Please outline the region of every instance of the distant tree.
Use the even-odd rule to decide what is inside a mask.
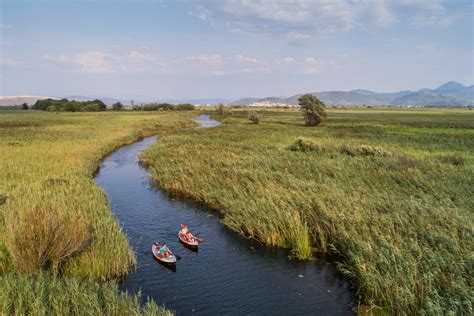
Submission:
[[[23,103],[22,105],[22,109],[24,110],[28,110],[29,108],[27,103]]]
[[[325,104],[313,95],[309,94],[305,94],[298,99],[300,108],[303,112],[304,117],[306,125],[311,126],[316,126],[322,123],[326,119],[327,115],[325,111]]]
[[[194,110],[195,108],[195,106],[194,105],[189,103],[184,103],[186,104],[180,104],[176,105],[176,110],[181,111],[190,110]]]
[[[227,115],[232,114],[232,111],[230,107],[223,105],[225,104],[220,103],[217,107],[216,110],[216,114],[219,115]]]
[[[88,112],[93,112],[102,111],[101,109],[101,105],[97,103],[89,103],[83,107],[82,110]]]
[[[248,116],[249,120],[253,123],[255,124],[259,124],[260,122],[260,118],[258,112],[254,111],[256,110],[251,110],[250,112],[249,110]]]
[[[105,103],[102,101],[98,99],[96,99],[92,101],[92,103],[97,104],[99,109],[99,111],[105,111],[107,107]]]
[[[115,111],[119,111],[123,110],[124,107],[122,103],[121,102],[117,102],[112,105],[112,109]]]

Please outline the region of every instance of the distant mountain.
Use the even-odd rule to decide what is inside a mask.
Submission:
[[[162,102],[176,104],[190,103],[196,105],[213,105],[221,103],[229,103],[230,101],[231,100],[220,98],[204,98],[200,99],[161,99],[156,102],[164,103]]]
[[[326,103],[331,105],[350,106],[436,106],[444,107],[463,106],[474,106],[474,85],[466,86],[454,81],[450,81],[434,89],[421,89],[417,91],[409,91],[409,90],[390,93],[382,93],[360,89],[348,91],[337,91],[315,92],[311,93]],[[256,104],[266,101],[266,105],[271,98],[245,98],[233,102],[230,104],[238,104],[247,105],[252,103]],[[299,94],[286,98],[276,98],[275,103],[285,103],[289,105],[298,105],[298,98],[303,94]]]
[[[26,104],[30,105],[34,104],[37,100],[47,99],[49,98],[54,99],[58,99],[54,97],[44,96],[0,96],[0,106],[8,106],[21,105],[24,103],[28,103]]]
[[[91,101],[95,99],[98,99],[105,103],[107,105],[111,105],[117,102],[120,102],[124,104],[129,104],[130,102],[130,100],[123,100],[106,97],[97,97],[99,98],[85,96],[77,95],[71,95],[73,96],[68,96],[62,97],[69,100],[82,101],[80,102],[87,101]]]

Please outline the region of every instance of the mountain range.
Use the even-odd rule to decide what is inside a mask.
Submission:
[[[311,93],[327,104],[331,105],[348,106],[395,106],[399,107],[412,106],[462,107],[474,106],[474,85],[466,86],[460,83],[454,81],[450,81],[434,89],[427,88],[414,91],[409,90],[396,92],[386,93],[360,89],[348,91],[336,91],[314,92]],[[241,98],[235,101],[219,98],[195,99],[164,99],[154,102],[208,104],[225,103],[235,105],[266,106],[279,105],[285,105],[296,106],[298,103],[298,98],[303,94],[297,94],[290,97]],[[39,99],[51,98],[55,99],[66,98],[70,100],[85,101],[96,99],[91,97],[76,95],[62,97],[34,96],[0,96],[0,106],[19,105],[23,103],[33,104]],[[106,97],[100,97],[98,98],[108,105],[118,102],[125,104],[130,104],[130,100],[124,100]],[[135,104],[146,103],[151,102],[137,101],[136,99]]]
[[[402,107],[407,106],[438,106],[442,107],[463,106],[474,106],[474,85],[466,86],[460,83],[454,81],[450,81],[434,89],[427,88],[414,91],[409,90],[389,93],[382,93],[360,89],[348,91],[337,91],[315,92],[311,93],[327,104],[333,105],[348,106],[398,106]],[[271,103],[294,105],[298,105],[298,98],[303,94],[298,94],[287,98],[276,97],[256,98],[243,98],[230,103],[234,105],[246,105],[273,104]]]

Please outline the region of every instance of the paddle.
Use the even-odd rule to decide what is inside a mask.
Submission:
[[[194,236],[192,237],[200,243],[204,243],[205,241],[205,239],[197,237],[198,236]]]

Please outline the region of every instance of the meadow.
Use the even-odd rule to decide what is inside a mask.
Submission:
[[[176,133],[183,127],[194,124],[189,118],[196,114],[180,112],[155,113],[139,112],[68,113],[52,113],[33,111],[0,111],[0,289],[0,314],[49,314],[43,311],[65,311],[80,308],[83,313],[96,314],[101,310],[105,313],[122,310],[119,314],[167,314],[163,309],[150,302],[142,310],[138,297],[119,292],[114,279],[127,274],[136,264],[135,257],[125,235],[109,209],[106,195],[96,186],[93,176],[103,158],[119,146],[130,143],[153,133]]]
[[[468,110],[440,109],[381,109],[329,110],[327,122],[317,127],[304,127],[301,113],[294,110],[259,109],[260,124],[250,124],[246,110],[233,110],[232,115],[216,115],[223,125],[213,129],[199,129],[167,134],[142,154],[141,160],[148,165],[155,181],[169,192],[188,196],[217,210],[224,224],[236,231],[269,245],[289,248],[293,257],[305,260],[322,254],[334,257],[340,270],[353,281],[360,303],[357,312],[381,314],[473,314],[473,219],[474,113]]]

